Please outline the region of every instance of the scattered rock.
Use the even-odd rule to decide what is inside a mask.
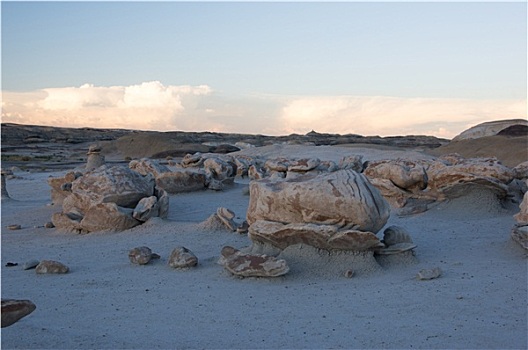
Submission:
[[[236,231],[241,234],[243,234],[248,233],[249,225],[247,222],[248,221],[244,221],[237,227]]]
[[[423,269],[418,272],[417,277],[418,280],[426,280],[435,279],[441,276],[442,272],[442,270],[438,267],[436,267],[432,269]]]
[[[1,300],[1,328],[7,327],[12,325],[24,317],[28,315],[33,312],[36,308],[35,304],[29,300],[2,299]]]
[[[285,260],[263,254],[261,255],[256,255],[244,254],[232,247],[227,246],[222,249],[222,256],[221,261],[225,269],[237,276],[244,277],[277,277],[286,274],[289,270]]]
[[[32,269],[37,267],[39,265],[40,261],[38,260],[32,260],[25,262],[23,265],[23,269],[26,270]]]
[[[143,265],[148,264],[152,257],[152,253],[151,249],[145,246],[140,246],[142,247],[137,247],[130,250],[128,255],[131,263],[136,264]]]
[[[46,222],[44,226],[46,228],[55,228],[55,224],[54,226],[53,222]]]
[[[349,269],[344,272],[344,276],[347,278],[352,278],[354,275],[354,271],[350,269]]]
[[[7,267],[11,267],[18,266],[18,263],[8,262],[7,262],[5,266]]]
[[[59,262],[51,260],[42,260],[36,267],[36,273],[39,274],[64,274],[69,272],[69,267]]]
[[[198,264],[198,260],[194,253],[188,249],[182,246],[174,248],[169,258],[168,265],[174,268],[187,268],[196,266]]]
[[[10,230],[19,230],[21,229],[21,225],[17,224],[12,224],[14,225],[9,225],[6,227]]]

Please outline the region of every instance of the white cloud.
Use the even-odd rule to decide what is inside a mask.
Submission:
[[[351,133],[366,135],[379,135],[383,136],[394,135],[425,134],[451,138],[463,130],[473,125],[486,121],[493,120],[519,118],[526,118],[526,101],[512,100],[481,100],[422,98],[401,98],[377,96],[373,97],[340,96],[336,97],[302,97],[293,99],[286,104],[280,115],[280,122],[289,133],[304,133],[314,130],[318,132],[338,133],[342,134]]]
[[[312,130],[328,133],[374,135],[381,136],[419,134],[450,138],[472,126],[485,121],[518,118],[526,118],[526,100],[486,100],[419,98],[404,98],[377,96],[299,96],[295,97],[259,95],[229,96],[216,93],[207,85],[194,86],[184,85],[164,85],[156,80],[129,86],[116,86],[104,87],[87,84],[77,87],[51,88],[30,92],[2,92],[2,121],[15,123],[75,127],[119,128],[166,131],[171,130],[228,132],[279,135],[294,133],[304,134]]]

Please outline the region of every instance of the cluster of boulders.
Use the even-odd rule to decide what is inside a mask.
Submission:
[[[83,174],[71,172],[58,179],[51,177],[48,181],[52,188],[52,197],[55,203],[61,201],[63,211],[52,215],[52,222],[57,228],[82,233],[97,231],[122,231],[139,225],[152,217],[158,217],[164,218],[168,215],[169,198],[167,192],[156,186],[154,180],[151,175],[144,176],[124,166],[114,166],[102,165],[97,168]]]

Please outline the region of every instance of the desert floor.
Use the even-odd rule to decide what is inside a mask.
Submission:
[[[404,217],[392,215],[387,225],[400,225],[408,230],[417,246],[415,263],[396,263],[374,273],[360,273],[351,278],[344,277],[341,269],[328,266],[322,269],[293,266],[289,274],[275,279],[235,278],[217,264],[221,248],[226,245],[242,248],[252,244],[247,236],[223,230],[206,229],[200,224],[220,207],[227,207],[236,213],[238,222],[244,220],[249,199],[243,192],[248,180],[237,181],[233,187],[223,192],[204,191],[171,196],[170,213],[167,220],[156,219],[126,232],[77,235],[43,227],[60,207],[50,206],[50,194],[46,179],[50,176],[62,176],[66,171],[17,173],[18,178],[7,180],[7,188],[12,199],[1,200],[2,250],[2,298],[31,299],[38,307],[33,313],[1,331],[1,344],[3,349],[20,348],[114,349],[119,348],[221,349],[424,348],[523,349],[527,347],[527,253],[509,237],[518,207],[511,205],[502,206],[486,192],[474,192],[456,200],[440,204],[425,213]],[[199,259],[199,267],[187,270],[176,270],[167,266],[167,258],[174,247],[182,245],[193,251]],[[34,270],[22,270],[23,263],[33,259],[57,260],[71,267],[66,275],[37,275]],[[143,244],[162,257],[143,267],[129,263],[128,250]],[[414,277],[422,268],[440,267],[444,273],[439,279],[420,281]],[[6,230],[10,224],[21,224],[22,230]],[[6,262],[16,262],[18,266],[6,267]],[[375,153],[366,153],[367,158],[377,158]]]

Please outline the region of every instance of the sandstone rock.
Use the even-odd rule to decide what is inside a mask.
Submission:
[[[132,217],[139,221],[144,222],[151,218],[151,217],[155,217],[159,216],[159,208],[158,201],[156,196],[151,196],[149,197],[145,197],[140,200],[137,205],[133,212]]]
[[[206,181],[206,177],[204,173],[200,171],[186,169],[180,171],[170,172],[166,172],[161,174],[157,176],[156,181],[156,185],[161,188],[172,194],[179,193],[196,191],[205,189]]]
[[[71,183],[83,174],[79,172],[72,172],[74,171],[66,173],[64,177],[57,178],[51,177],[47,179],[48,183],[51,188],[51,199],[54,204],[59,205],[63,203],[63,200],[71,194],[71,187],[72,187]]]
[[[238,157],[234,159],[234,160],[237,167],[237,171],[236,176],[243,177],[247,177],[249,168],[251,166],[250,162],[246,159],[239,157]]]
[[[264,167],[267,171],[268,172],[276,171],[277,172],[287,172],[290,162],[288,159],[284,158],[279,158],[275,159],[269,159],[264,163]]]
[[[429,179],[430,191],[437,194],[439,199],[448,198],[454,198],[462,196],[467,192],[469,188],[475,187],[486,188],[495,192],[500,197],[506,197],[508,189],[507,184],[513,179],[514,175],[513,171],[507,167],[503,166],[496,158],[483,158],[465,159],[459,156],[455,157],[451,156],[451,160],[446,157],[441,157],[438,161],[434,161],[429,165],[427,172]]]
[[[222,263],[225,269],[236,276],[247,277],[276,277],[281,276],[290,271],[285,260],[266,255],[256,255],[244,254],[234,248],[227,246],[222,249]]]
[[[514,177],[517,179],[524,180],[528,179],[528,161],[526,161],[519,164],[513,168]]]
[[[155,187],[155,196],[156,196],[158,200],[157,205],[158,203],[159,212],[158,216],[163,219],[165,219],[168,217],[169,209],[169,203],[170,203],[168,194],[164,189],[157,187]]]
[[[69,272],[69,268],[65,265],[59,262],[51,260],[42,260],[36,267],[36,273],[39,274],[64,274]]]
[[[98,204],[112,202],[122,207],[134,208],[141,198],[152,196],[154,191],[154,180],[150,177],[145,177],[123,166],[102,166],[88,173],[72,182],[72,193],[74,200],[72,204],[76,208],[82,213],[92,207]],[[64,203],[63,208],[65,212],[70,212],[69,208],[65,208]]]
[[[145,246],[140,246],[142,247],[137,247],[130,250],[128,255],[129,257],[130,262],[134,264],[144,265],[148,263],[151,259],[152,257],[152,253],[151,249]]]
[[[218,207],[216,214],[218,217],[228,229],[232,231],[236,231],[238,225],[234,221],[235,213],[230,210],[226,208],[220,207],[219,209]]]
[[[203,164],[207,180],[208,188],[219,190],[218,181],[223,185],[233,184],[236,174],[236,166],[234,162],[226,161],[220,158],[213,157],[205,160]]]
[[[339,163],[339,168],[342,169],[346,170],[347,169],[352,170],[358,172],[362,172],[363,170],[363,156],[361,155],[349,155],[351,156],[346,156],[341,159]]]
[[[100,203],[88,209],[80,223],[81,228],[89,232],[98,231],[123,231],[134,227],[140,224],[141,222],[132,217],[132,210],[130,209],[120,207],[114,203]]]
[[[182,246],[174,248],[169,258],[168,265],[174,268],[187,268],[196,266],[198,264],[198,260],[194,253],[188,249]]]
[[[21,225],[17,224],[11,224],[13,225],[9,225],[6,227],[10,230],[19,230],[21,229]]]
[[[189,154],[185,155],[181,162],[182,166],[185,167],[199,167],[203,165],[204,159],[199,151],[194,154]]]
[[[255,165],[251,165],[248,170],[248,175],[249,179],[254,180],[259,180],[264,178],[265,176],[265,172],[260,168]]]
[[[97,145],[93,145],[89,147],[89,151],[87,153],[87,163],[85,167],[86,171],[91,171],[105,164],[105,158],[101,153],[101,147]]]
[[[514,216],[515,221],[516,220],[518,224],[523,225],[528,225],[528,192],[526,192],[520,205],[519,204],[520,212],[515,215]]]
[[[1,300],[1,328],[7,327],[12,325],[24,317],[28,315],[33,312],[36,308],[35,304],[29,300],[2,299]]]
[[[511,238],[516,242],[521,245],[521,247],[528,250],[528,225],[524,225],[522,226],[518,225],[514,225],[514,226],[511,232]]]
[[[426,280],[435,279],[441,276],[442,272],[442,270],[438,267],[436,267],[432,269],[423,269],[418,272],[417,277],[418,280]]]
[[[349,229],[345,229],[339,230],[336,226],[330,225],[305,224],[301,223],[285,224],[270,221],[259,220],[250,225],[249,230],[249,237],[252,241],[266,244],[270,244],[280,249],[284,249],[292,245],[303,243],[317,248],[329,250],[347,250],[358,251],[371,250],[378,247],[383,246],[374,233]]]
[[[129,168],[134,171],[144,176],[151,174],[155,179],[162,174],[170,172],[170,169],[165,166],[160,164],[157,161],[146,158],[143,158],[139,160],[134,160],[129,163]]]
[[[52,215],[52,222],[54,226],[60,229],[80,233],[88,231],[84,230],[81,225],[82,216],[77,215],[72,213],[59,212]]]
[[[398,160],[385,160],[373,162],[370,162],[364,172],[364,173],[369,179],[374,178],[381,178],[389,180],[397,187],[411,192],[424,190],[427,186],[428,178],[424,168],[419,164],[410,160],[396,159]]]
[[[351,170],[340,170],[335,172],[317,176],[310,174],[304,175],[295,179],[275,182],[264,180],[250,182],[250,200],[247,215],[247,220],[250,226],[258,220],[264,220],[282,223],[308,223],[330,225],[336,225],[340,228],[376,232],[383,227],[388,219],[390,210],[388,204],[376,188],[372,186],[364,176]]]
[[[305,158],[301,159],[291,160],[288,167],[288,171],[299,172],[306,172],[314,169],[318,167],[320,163],[320,159],[316,158]]]

